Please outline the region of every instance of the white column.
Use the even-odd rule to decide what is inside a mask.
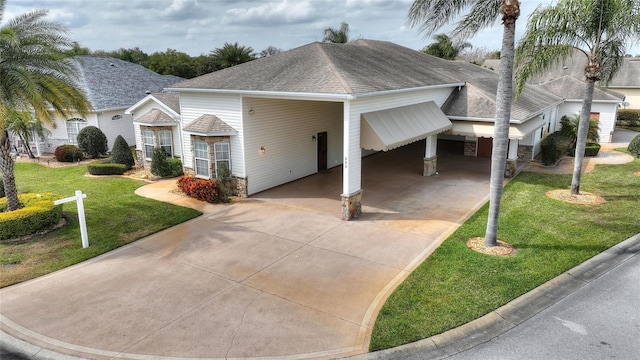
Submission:
[[[426,146],[424,159],[429,159],[437,155],[437,135],[431,135],[426,137]]]
[[[33,137],[35,141],[36,149],[36,156],[39,157],[42,155],[40,145],[40,138],[36,131],[33,132]]]
[[[344,134],[343,145],[343,196],[349,196],[361,191],[361,156],[360,133],[360,122],[359,115],[351,115],[351,105],[349,101],[345,101],[343,107],[344,126],[343,127]]]
[[[509,147],[507,160],[517,160],[518,156],[518,150],[519,140],[515,139],[509,139]]]

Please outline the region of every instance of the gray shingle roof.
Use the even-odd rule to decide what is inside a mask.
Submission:
[[[498,74],[491,70],[470,63],[457,61],[452,63],[447,70],[460,74],[466,79],[467,85],[459,90],[455,90],[442,107],[443,112],[449,116],[487,118],[491,119],[495,118],[496,95],[498,80]],[[524,120],[563,99],[546,91],[533,86],[527,85],[518,99],[512,105],[511,120]]]
[[[236,134],[237,132],[235,129],[214,115],[208,114],[204,114],[194,120],[188,124],[183,128],[184,131],[202,134]]]
[[[177,121],[173,119],[170,115],[161,110],[154,108],[138,118],[136,122],[152,125],[177,124]]]
[[[586,86],[586,82],[577,79],[569,75],[565,75],[557,79],[552,80],[538,86],[560,97],[567,99],[583,99]],[[593,100],[600,100],[621,101],[624,99],[624,95],[611,92],[604,91],[596,87],[594,89]]]
[[[178,114],[180,114],[180,109],[179,94],[174,92],[163,92],[161,93],[156,93],[150,94],[155,98],[162,103],[170,108]]]
[[[465,79],[459,74],[447,71],[448,62],[405,47],[388,42],[362,39],[345,44],[321,43],[317,42],[306,45],[272,56],[263,58],[174,84],[171,88],[236,90],[255,91],[354,94],[448,84],[463,83]]]
[[[148,92],[159,92],[166,87],[184,79],[171,75],[160,75],[140,65],[113,58],[85,56],[74,57],[79,64],[81,77],[80,82],[88,96],[94,110],[129,107],[146,96]]]
[[[625,58],[623,64],[619,70],[616,75],[609,84],[608,87],[635,87],[640,88],[640,58]]]

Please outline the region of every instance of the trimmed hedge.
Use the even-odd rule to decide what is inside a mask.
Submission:
[[[597,156],[599,152],[601,147],[600,144],[596,143],[587,143],[585,149],[585,157],[592,157]],[[575,157],[575,148],[573,148],[572,150],[571,148],[569,155],[573,157]]]
[[[0,199],[0,240],[4,240],[22,236],[34,234],[40,231],[45,230],[54,226],[59,222],[62,216],[62,205],[53,205],[53,201],[63,198],[59,195],[50,193],[38,194],[31,194],[19,194],[18,198],[23,207],[14,211],[6,212],[6,198]]]
[[[616,122],[616,126],[640,127],[640,109],[619,109]]]
[[[80,161],[84,159],[83,153],[81,149],[74,145],[69,144],[67,145],[62,145],[57,147],[54,152],[54,155],[57,161],[62,162],[69,162]]]
[[[92,175],[121,175],[128,170],[125,164],[109,163],[94,163],[87,166],[88,172]]]
[[[86,154],[91,158],[95,158],[107,153],[108,151],[108,142],[105,134],[98,128],[94,126],[86,126],[85,128],[81,129],[77,136],[78,147]]]
[[[640,157],[640,135],[638,135],[633,139],[632,139],[628,146],[627,150],[633,155],[639,157]]]
[[[153,153],[151,162],[150,166],[150,170],[153,175],[163,177],[175,177],[179,176],[183,174],[183,169],[182,164],[180,159],[173,158],[169,158],[166,154],[162,148],[156,148]]]
[[[111,156],[114,163],[124,164],[128,170],[132,168],[134,164],[134,159],[130,148],[125,139],[119,134],[114,141]]]
[[[213,203],[223,203],[228,201],[221,190],[222,190],[214,180],[210,179],[202,179],[191,176],[182,176],[177,181],[178,188],[185,194],[196,199]]]
[[[541,153],[542,161],[544,165],[552,165],[556,164],[561,157],[562,156],[562,152],[555,137],[547,136],[541,143]]]

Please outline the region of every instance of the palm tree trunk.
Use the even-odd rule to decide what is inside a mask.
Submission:
[[[14,174],[14,163],[11,154],[11,145],[7,129],[0,131],[0,172],[2,173],[5,191],[5,195],[7,198],[7,211],[17,210],[19,207],[18,197]]]
[[[508,12],[503,11],[503,34],[501,54],[501,62],[497,92],[496,115],[491,164],[489,212],[484,242],[488,246],[497,246],[498,219],[505,174],[508,146],[508,137],[513,91],[514,40],[515,36],[515,25],[518,13],[513,17],[508,16]],[[503,0],[502,8],[520,5],[517,1],[510,5],[505,5]]]
[[[588,78],[581,111],[581,115],[578,127],[575,151],[574,166],[571,188],[571,194],[578,195],[580,192],[580,185],[583,161],[584,157],[590,120],[592,103],[594,90],[595,80]]]

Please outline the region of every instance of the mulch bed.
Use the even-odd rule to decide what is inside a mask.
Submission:
[[[553,190],[546,192],[546,196],[553,199],[571,203],[576,204],[593,205],[597,205],[601,204],[605,202],[604,198],[597,195],[586,192],[582,192],[577,195],[571,194],[571,190],[567,189],[562,189],[560,190]]]
[[[513,246],[505,242],[498,240],[496,246],[489,246],[485,245],[483,237],[475,237],[467,241],[467,247],[477,252],[489,255],[498,256],[508,256],[513,254],[517,251]]]
[[[634,174],[636,176],[640,176],[640,171],[635,171]]]

